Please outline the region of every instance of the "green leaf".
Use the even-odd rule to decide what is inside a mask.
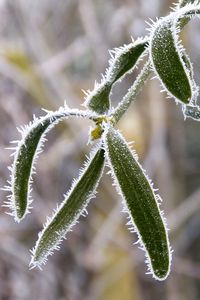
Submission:
[[[127,72],[132,71],[136,64],[138,60],[147,47],[148,46],[148,42],[147,38],[143,38],[145,39],[138,39],[129,44],[111,51],[114,55],[114,56],[109,62],[109,68],[107,71],[107,76],[112,84],[113,84],[124,76]]]
[[[106,71],[106,75],[103,78],[101,84],[96,84],[94,90],[85,94],[87,95],[84,105],[94,111],[100,114],[106,113],[110,108],[110,101],[109,96],[111,91],[114,84],[119,80],[128,72],[133,70],[142,54],[145,50],[148,44],[146,37],[145,39],[139,39],[123,47],[110,51],[112,57],[109,62],[109,67]]]
[[[163,280],[169,275],[171,256],[167,233],[162,215],[159,209],[158,199],[160,199],[158,195],[156,195],[154,190],[138,161],[135,154],[133,154],[122,136],[113,127],[108,127],[107,132],[105,135],[105,149],[115,183],[117,189],[124,199],[124,204],[127,211],[129,213],[130,221],[128,225],[132,226],[133,225],[138,234],[139,240],[145,251],[149,265],[150,271],[152,273],[153,277],[159,280]]]
[[[86,99],[85,106],[86,106],[93,111],[97,112],[99,114],[103,114],[107,112],[110,108],[110,102],[109,95],[111,91],[112,85],[110,82],[102,81],[102,83],[98,85],[97,86],[92,92],[87,95],[89,95]]]
[[[71,230],[72,227],[80,216],[85,210],[91,198],[93,198],[99,181],[103,171],[104,163],[104,150],[98,147],[98,148],[91,156],[81,173],[77,181],[74,182],[70,190],[66,196],[64,200],[56,210],[51,219],[47,219],[47,223],[41,233],[39,233],[39,238],[37,242],[35,247],[32,252],[33,255],[30,264],[33,267],[40,266],[46,262],[48,255],[53,253],[53,251],[58,249],[60,243],[65,236],[67,232]]]
[[[29,211],[30,205],[32,201],[30,194],[31,190],[32,176],[34,173],[34,168],[38,155],[41,151],[45,140],[45,136],[48,131],[56,124],[61,120],[70,116],[74,116],[91,117],[86,112],[82,112],[76,109],[69,109],[66,107],[61,107],[58,111],[54,112],[48,112],[46,116],[39,118],[34,118],[33,122],[23,127],[19,130],[22,135],[22,139],[20,141],[16,141],[17,146],[11,149],[15,149],[14,156],[14,161],[12,167],[10,167],[11,175],[11,179],[9,182],[10,185],[3,188],[11,193],[8,197],[8,201],[7,201],[4,206],[10,207],[11,211],[10,215],[14,215],[15,221],[20,222],[25,216]]]
[[[150,42],[150,54],[152,62],[154,69],[164,88],[170,96],[171,96],[183,103],[188,104],[192,98],[193,94],[193,86],[194,84],[183,59],[181,48],[178,41],[176,25],[174,23],[174,19],[171,14],[169,17],[166,17],[157,22],[153,31],[151,35]]]

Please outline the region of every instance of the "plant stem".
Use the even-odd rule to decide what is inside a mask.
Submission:
[[[189,3],[193,3],[196,1],[194,0],[180,0],[179,3],[179,8],[181,8],[188,4]]]
[[[150,60],[148,60],[143,68],[141,72],[138,76],[136,80],[132,86],[128,91],[128,93],[127,93],[119,104],[111,114],[111,115],[114,119],[113,121],[115,125],[118,122],[127,110],[132,102],[133,101],[135,100],[142,88],[150,74],[151,70],[151,65]]]

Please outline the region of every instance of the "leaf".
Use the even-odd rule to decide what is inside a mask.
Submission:
[[[147,47],[148,46],[148,42],[147,38],[142,39],[140,38],[135,41],[129,44],[111,51],[112,55],[114,54],[114,56],[109,62],[109,67],[106,74],[109,79],[110,82],[114,83],[120,79],[128,72],[134,68],[138,60]]]
[[[93,111],[97,112],[98,114],[102,114],[107,112],[110,108],[110,104],[109,95],[111,91],[112,84],[103,80],[101,84],[97,84],[94,90],[91,92],[89,94],[84,105]]]
[[[51,218],[47,219],[47,223],[41,233],[39,233],[39,238],[37,242],[35,247],[32,252],[33,255],[30,264],[33,267],[40,266],[46,262],[48,255],[52,254],[54,250],[59,249],[59,245],[66,234],[73,226],[84,211],[89,203],[90,199],[94,197],[97,186],[103,171],[104,163],[104,150],[98,147],[96,151],[91,155],[89,160],[86,163],[79,176],[78,180],[73,183],[71,188],[64,200],[56,210]]]
[[[172,17],[168,18],[167,17],[158,22],[152,34],[150,41],[150,50],[152,61],[153,66],[158,77],[161,81],[164,88],[168,93],[170,95],[181,102],[185,103],[185,104],[189,103],[192,97],[192,83],[188,71],[182,58],[181,52],[177,45],[176,34],[173,27],[173,21]]]
[[[34,174],[35,164],[38,156],[42,149],[45,140],[45,136],[48,131],[56,124],[61,120],[70,116],[82,116],[84,117],[89,116],[86,112],[82,112],[76,109],[69,109],[65,106],[66,107],[61,107],[58,111],[54,112],[48,112],[46,116],[39,118],[34,118],[33,122],[23,127],[19,130],[22,135],[22,139],[20,141],[16,141],[17,146],[13,148],[9,148],[15,150],[14,154],[14,161],[12,167],[10,168],[11,172],[11,181],[8,181],[10,185],[5,187],[4,190],[11,192],[5,205],[11,209],[11,213],[10,214],[14,216],[16,222],[20,222],[25,216],[29,211],[30,205],[32,201],[30,196],[32,179],[32,175]]]
[[[190,16],[190,18],[198,13],[199,7],[191,4],[184,7],[177,12],[171,13],[168,17],[163,18],[153,25],[149,43],[150,45],[150,56],[151,60],[154,70],[168,95],[174,98],[182,103],[187,104],[191,101],[194,101],[197,97],[198,93],[198,89],[191,75],[191,64],[189,58],[186,54],[185,50],[178,39],[178,34],[183,25],[180,21],[186,16]],[[183,24],[187,24],[188,20]]]
[[[109,67],[106,71],[106,73],[102,80],[100,84],[96,84],[94,90],[85,94],[87,95],[84,105],[94,111],[100,114],[106,113],[110,108],[110,103],[109,96],[113,85],[119,80],[128,72],[133,70],[142,54],[145,50],[148,44],[147,39],[145,38],[143,39],[139,39],[123,47],[110,51],[112,57],[109,61]]]
[[[136,229],[141,244],[146,253],[150,271],[152,273],[153,277],[159,280],[163,280],[169,275],[171,257],[167,233],[162,215],[159,209],[159,203],[158,205],[159,196],[155,194],[155,191],[149,181],[142,168],[138,162],[135,154],[131,152],[131,151],[124,139],[114,128],[108,127],[107,132],[105,135],[105,149],[107,157],[117,189],[124,199],[125,211],[129,213],[130,220],[128,224]]]

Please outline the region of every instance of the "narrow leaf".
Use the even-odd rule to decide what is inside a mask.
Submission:
[[[158,76],[167,92],[176,99],[184,103],[189,103],[192,96],[192,86],[188,72],[186,68],[183,60],[177,47],[175,39],[175,33],[172,28],[172,22],[171,18],[165,18],[157,25],[152,35],[151,43],[150,44],[150,48],[153,65]]]
[[[117,189],[124,199],[125,211],[128,212],[130,220],[128,224],[131,226],[131,231],[134,227],[137,233],[141,244],[146,253],[149,270],[152,273],[153,277],[159,280],[163,280],[169,275],[171,256],[167,233],[164,220],[163,219],[159,207],[158,200],[160,200],[159,196],[155,194],[155,191],[139,163],[135,154],[131,152],[131,151],[121,134],[114,129],[110,127],[105,135],[105,149],[115,183]]]
[[[64,200],[60,205],[55,211],[52,217],[48,219],[41,233],[39,233],[39,238],[34,249],[32,251],[33,256],[32,257],[30,264],[33,267],[39,267],[47,261],[48,255],[52,254],[54,250],[59,249],[59,245],[66,234],[72,227],[77,221],[80,216],[85,210],[91,198],[93,198],[99,181],[103,171],[104,163],[104,150],[98,147],[98,148],[91,156],[89,160],[88,160],[77,181],[74,182],[70,190],[66,196]]]
[[[24,218],[29,211],[30,205],[32,201],[30,194],[31,190],[32,175],[34,174],[35,163],[37,159],[38,155],[41,151],[45,140],[45,136],[48,131],[56,124],[61,120],[70,116],[79,116],[88,117],[87,112],[82,112],[76,109],[69,109],[65,107],[61,107],[58,111],[54,112],[48,112],[46,116],[39,118],[34,118],[33,122],[19,129],[19,130],[22,135],[22,139],[17,142],[17,146],[14,149],[14,161],[12,167],[10,168],[11,172],[11,179],[9,182],[9,186],[3,188],[11,193],[8,197],[8,201],[3,205],[11,208],[11,213],[14,217],[17,222]]]
[[[142,39],[139,39],[129,44],[117,49],[110,51],[112,57],[109,61],[109,66],[107,70],[106,69],[106,74],[103,78],[100,84],[96,84],[94,90],[88,93],[85,101],[84,105],[94,111],[100,114],[106,113],[110,108],[110,101],[109,96],[113,85],[119,80],[128,72],[132,71],[135,67],[138,61],[142,54],[145,50],[148,44],[146,38]]]
[[[191,4],[185,6],[177,12],[171,13],[168,17],[163,18],[153,25],[152,32],[150,38],[150,55],[153,67],[157,75],[168,95],[174,98],[182,103],[187,104],[192,100],[196,99],[198,94],[198,90],[191,74],[191,64],[185,50],[178,39],[178,35],[182,26],[179,21],[186,16],[190,15],[191,18],[198,11],[199,7]]]

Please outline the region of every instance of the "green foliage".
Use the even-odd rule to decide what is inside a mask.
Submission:
[[[200,121],[200,109],[196,103],[198,92],[193,76],[192,64],[178,38],[178,34],[191,18],[200,12],[199,1],[179,1],[174,10],[166,17],[160,19],[151,26],[149,36],[131,43],[111,52],[112,57],[109,62],[109,66],[101,83],[96,85],[92,92],[87,93],[85,104],[87,110],[68,109],[67,105],[55,112],[49,112],[43,117],[36,119],[30,124],[21,130],[22,138],[16,145],[14,155],[14,162],[11,168],[11,178],[10,185],[4,188],[10,192],[9,200],[6,204],[17,222],[21,221],[29,211],[32,200],[30,196],[32,175],[35,171],[35,161],[42,148],[45,136],[50,129],[60,121],[71,116],[87,118],[94,121],[95,126],[90,132],[90,142],[97,142],[97,148],[90,156],[89,160],[81,171],[78,180],[73,182],[72,187],[61,204],[47,221],[32,252],[31,267],[40,266],[46,261],[49,254],[58,249],[59,244],[85,210],[90,199],[95,195],[97,186],[103,172],[104,160],[108,163],[118,192],[122,195],[125,211],[129,217],[129,224],[137,232],[140,243],[146,254],[149,271],[155,279],[164,280],[168,275],[170,271],[171,256],[170,249],[165,221],[160,210],[160,197],[156,194],[151,182],[140,165],[136,156],[132,151],[122,136],[114,127],[118,122],[138,95],[152,71],[156,74],[168,96],[172,96],[181,106],[185,118],[189,117]],[[113,85],[136,67],[141,59],[146,60],[140,73],[127,93],[115,108],[111,108],[110,95]]]
[[[48,255],[52,253],[52,250],[57,249],[60,242],[75,223],[79,217],[85,210],[91,198],[94,197],[96,188],[100,178],[101,177],[104,164],[104,150],[100,148],[96,152],[94,156],[87,162],[84,169],[82,170],[78,180],[74,182],[72,187],[68,194],[66,195],[64,200],[56,210],[52,218],[47,220],[47,223],[44,227],[44,229],[40,235],[37,243],[35,248],[32,252],[33,256],[31,263],[32,266],[40,266],[45,262]]]
[[[109,67],[106,71],[106,73],[102,80],[101,84],[96,84],[95,89],[91,93],[89,92],[86,99],[85,103],[86,107],[87,107],[96,112],[100,114],[106,113],[110,108],[110,100],[109,96],[112,89],[112,86],[128,72],[133,70],[141,55],[145,50],[148,44],[146,39],[139,39],[134,42],[134,41],[130,44],[120,48],[110,51],[112,57],[109,62]]]
[[[138,161],[136,154],[132,152],[123,138],[114,128],[108,128],[105,138],[106,152],[108,156],[108,159],[117,188],[119,188],[120,193],[124,199],[125,205],[130,216],[130,220],[129,225],[135,227],[138,233],[139,241],[147,253],[147,257],[149,265],[149,271],[152,271],[154,277],[160,280],[165,279],[168,274],[170,266],[170,253],[168,240],[166,230],[160,213],[158,207],[159,195],[155,194],[154,190]]]
[[[165,18],[158,24],[153,32],[152,37],[150,48],[153,64],[156,71],[165,89],[172,95],[177,99],[186,104],[190,102],[192,95],[192,86],[187,69],[179,52],[176,41],[176,36],[173,31],[173,18],[171,17],[169,18]]]

